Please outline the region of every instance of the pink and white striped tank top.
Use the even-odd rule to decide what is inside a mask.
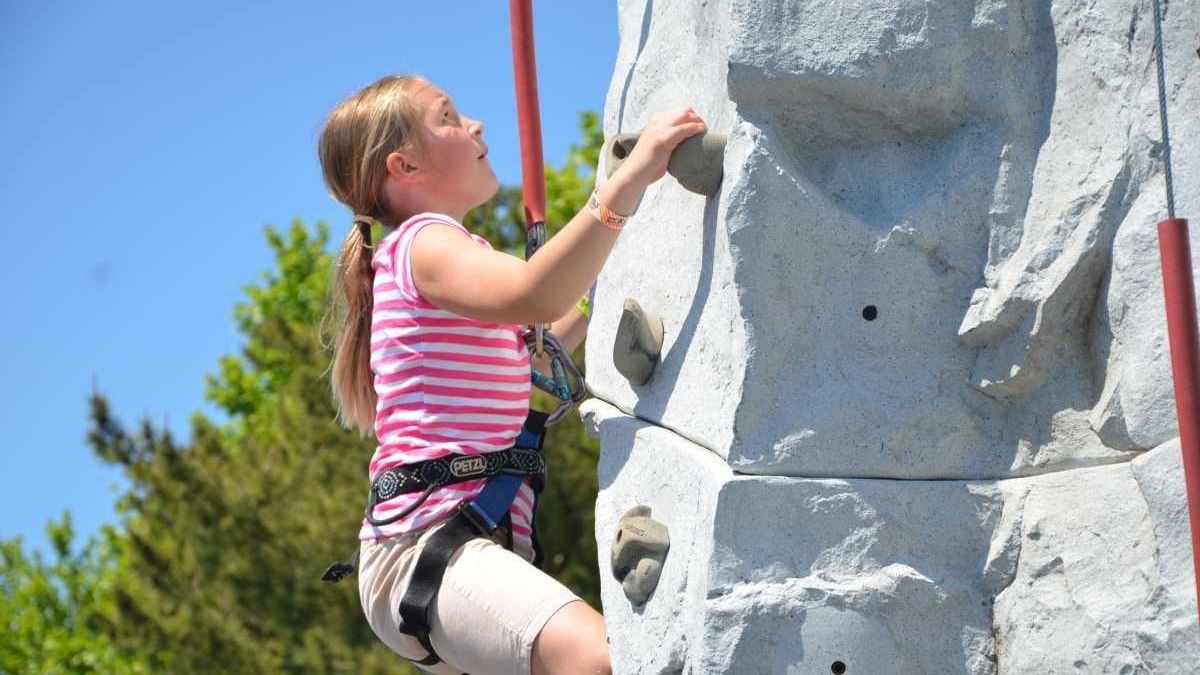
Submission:
[[[415,236],[424,226],[438,222],[460,229],[474,240],[474,245],[491,246],[486,239],[473,234],[449,215],[424,213],[411,217],[380,240],[372,258],[374,277],[370,359],[378,401],[374,426],[378,444],[368,469],[372,481],[379,473],[397,465],[453,455],[477,455],[509,448],[518,436],[528,411],[530,396],[530,356],[518,326],[481,322],[437,307],[423,298],[413,283],[409,254]],[[448,517],[461,501],[473,499],[487,482],[481,479],[439,487],[414,513],[378,529],[363,520],[359,539],[385,538],[423,529]],[[533,560],[530,538],[534,493],[527,478],[510,509],[515,552]],[[400,495],[376,506],[375,517],[382,520],[418,501],[421,492]]]

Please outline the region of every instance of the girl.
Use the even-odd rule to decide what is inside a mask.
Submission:
[[[332,387],[343,424],[376,434],[379,444],[368,469],[372,480],[391,468],[439,458],[497,452],[513,446],[529,411],[530,355],[521,334],[521,325],[552,322],[551,330],[569,351],[583,341],[587,321],[575,304],[596,279],[624,224],[646,187],[664,175],[671,152],[684,139],[707,129],[690,107],[654,115],[632,153],[578,214],[528,262],[495,250],[461,224],[467,211],[488,201],[498,191],[480,121],[461,115],[444,91],[420,77],[388,75],[339,104],[325,123],[318,146],[324,177],[331,194],[355,213],[355,222],[342,247],[335,273],[341,311],[333,365]],[[451,556],[429,610],[428,631],[423,641],[400,630],[399,608],[425,544],[448,523],[459,505],[478,496],[487,479],[444,485],[428,494],[404,493],[374,505],[376,520],[411,511],[394,522],[378,527],[365,520],[360,531],[359,597],[371,628],[387,646],[407,659],[426,662],[434,673],[610,673],[603,617],[564,586],[535,567],[531,533],[533,494],[527,478],[512,502],[505,527],[490,538],[472,538]],[[372,220],[384,224],[385,234],[373,246],[369,238]]]

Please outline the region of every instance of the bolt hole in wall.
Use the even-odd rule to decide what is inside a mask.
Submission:
[[[862,313],[863,318],[868,321],[874,321],[878,315],[878,311],[875,305],[869,305],[863,308]]]
[[[834,661],[831,666],[831,672],[835,675],[843,675],[847,669],[845,663],[841,661]]]

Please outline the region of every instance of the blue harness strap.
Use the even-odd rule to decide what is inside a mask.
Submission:
[[[523,481],[524,476],[504,473],[491,478],[478,496],[467,505],[482,522],[489,533],[497,529],[508,512]]]
[[[467,505],[482,522],[489,534],[499,527],[511,506],[526,474],[503,472],[490,479],[479,495]],[[544,430],[538,422],[536,411],[531,411],[530,417],[523,426],[512,447],[540,451],[542,436]],[[540,492],[540,486],[536,486],[536,491]]]

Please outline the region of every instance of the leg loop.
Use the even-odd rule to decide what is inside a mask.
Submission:
[[[417,662],[424,665],[432,665],[441,661],[429,639],[431,609],[441,585],[450,559],[459,548],[472,539],[479,536],[474,523],[463,515],[464,504],[445,526],[429,538],[417,560],[411,580],[399,606],[399,630],[416,638],[429,653],[428,657]]]

